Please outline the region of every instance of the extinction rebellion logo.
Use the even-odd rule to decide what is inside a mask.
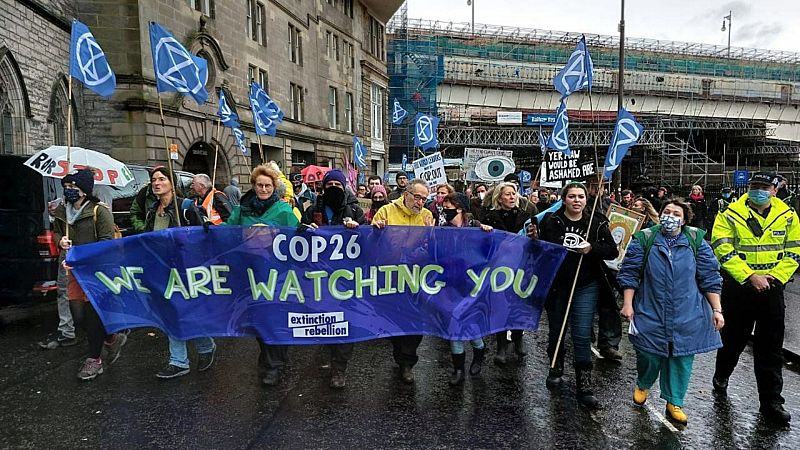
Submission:
[[[297,338],[312,337],[347,337],[349,334],[349,323],[344,320],[344,312],[333,312],[329,313],[288,313],[288,326],[293,330],[293,337]]]

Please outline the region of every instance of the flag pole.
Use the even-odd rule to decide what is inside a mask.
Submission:
[[[579,273],[585,254],[581,253],[575,273],[559,335],[557,343],[550,368],[554,369],[558,360],[558,356],[569,315]],[[594,200],[588,225],[586,239],[588,243],[592,223],[599,199],[602,196],[604,184],[602,182],[603,173],[600,169],[597,157],[597,133],[593,133],[593,144],[598,174],[598,183],[599,185],[597,194]],[[590,89],[588,95],[589,96],[590,110],[593,122],[595,122],[591,93]]]
[[[177,187],[175,174],[174,172],[172,160],[170,152],[169,143],[166,132],[162,101],[159,92],[157,92],[158,102],[159,106],[160,118],[167,157],[168,167],[170,174],[172,186],[173,199],[174,203],[177,225],[181,226],[180,215],[180,211],[177,198]]]
[[[258,142],[260,157],[261,163],[262,165],[265,164],[264,157],[263,149],[262,146],[260,134],[256,133]]]
[[[68,100],[67,104],[68,108],[67,115],[67,134],[66,139],[67,147],[66,151],[67,171],[69,174],[71,162],[72,129],[72,77],[71,73],[68,77]],[[69,240],[70,228],[69,223],[65,221],[65,235],[68,241]],[[87,195],[91,195],[91,193],[86,193]]]
[[[216,128],[215,142],[214,161],[212,177],[212,185],[211,187],[213,192],[215,188],[215,183],[217,168],[218,157],[219,139],[220,132],[221,126],[221,117],[218,117],[217,130]],[[213,199],[212,202],[213,204]]]

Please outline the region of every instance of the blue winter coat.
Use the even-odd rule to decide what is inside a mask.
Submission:
[[[686,236],[681,234],[671,253],[662,234],[658,233],[650,251],[642,280],[641,271],[644,258],[644,250],[636,239],[632,239],[617,277],[622,289],[636,289],[633,303],[634,315],[633,322],[639,334],[628,336],[637,349],[662,356],[669,356],[669,343],[673,343],[672,356],[683,356],[712,351],[722,346],[719,332],[714,330],[711,307],[702,293],[721,293],[722,280],[718,263],[709,244],[704,239],[696,257]]]

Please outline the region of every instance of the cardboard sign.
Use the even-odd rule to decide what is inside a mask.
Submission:
[[[513,152],[509,150],[486,149],[478,148],[466,148],[464,153],[463,166],[466,171],[466,181],[482,181],[475,173],[475,168],[478,161],[484,158],[495,156],[507,157],[508,158],[513,158]]]
[[[645,220],[644,215],[616,204],[611,204],[606,214],[609,220],[609,230],[618,248],[619,254],[615,260],[605,261],[606,265],[612,269],[618,270],[625,256],[629,244],[633,234],[640,230]]]
[[[448,183],[444,165],[444,160],[439,151],[430,155],[413,161],[413,165],[415,177],[425,180],[430,188],[434,188],[439,185]]]
[[[582,180],[595,174],[595,167],[594,162],[588,158],[581,158],[582,150],[573,150],[572,155],[567,155],[558,151],[548,151],[545,155],[545,160],[543,176],[546,181]]]
[[[371,208],[372,204],[372,200],[368,198],[357,198],[357,201],[360,208],[365,212],[366,212]]]

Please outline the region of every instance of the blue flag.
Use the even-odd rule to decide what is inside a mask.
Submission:
[[[546,140],[545,140],[540,126],[540,128],[538,132],[538,136],[539,144],[542,155],[543,156],[546,154],[547,150]]]
[[[393,105],[394,105],[393,110],[392,120],[393,124],[398,125],[403,122],[404,119],[408,116],[408,112],[400,105],[399,101],[395,97]]]
[[[415,128],[414,145],[424,150],[438,147],[438,141],[437,132],[439,120],[436,116],[418,113],[415,120]]]
[[[249,99],[253,115],[255,128],[258,135],[266,135],[275,136],[278,124],[282,123],[284,117],[284,113],[262,88],[259,84],[254,81],[251,84]]]
[[[248,148],[245,144],[245,137],[243,133],[240,128],[237,127],[232,129],[234,135],[236,139],[237,144],[242,152],[244,156],[249,156]]]
[[[604,173],[604,178],[609,179],[613,173],[619,166],[622,160],[626,155],[630,147],[637,143],[643,132],[643,128],[627,110],[620,108],[617,121],[607,155],[605,161]]]
[[[354,155],[353,159],[355,163],[358,167],[363,169],[367,167],[366,158],[366,151],[363,145],[357,136],[353,135],[353,147]]]
[[[593,65],[590,55],[586,46],[585,37],[582,37],[575,49],[569,58],[566,65],[556,76],[553,81],[555,87],[563,96],[567,96],[586,87],[591,92]]]
[[[116,85],[115,74],[110,67],[103,51],[86,25],[77,20],[73,20],[71,37],[70,58],[70,75],[78,80],[99,95],[107,97],[114,92]]]
[[[156,78],[158,93],[176,91],[182,94],[190,96],[200,105],[204,104],[208,97],[208,93],[205,87],[208,79],[207,61],[203,58],[193,55],[165,29],[155,22],[150,22],[149,30],[153,62]]]
[[[220,88],[219,95],[219,102],[218,115],[219,115],[221,124],[227,127],[234,128],[239,128],[239,118],[237,114],[233,111],[227,103],[224,91]]]
[[[569,147],[569,132],[568,127],[569,123],[566,106],[566,97],[562,97],[560,105],[557,111],[556,118],[552,133],[546,143],[546,147],[552,149],[560,151],[567,155],[571,155],[571,151]]]

